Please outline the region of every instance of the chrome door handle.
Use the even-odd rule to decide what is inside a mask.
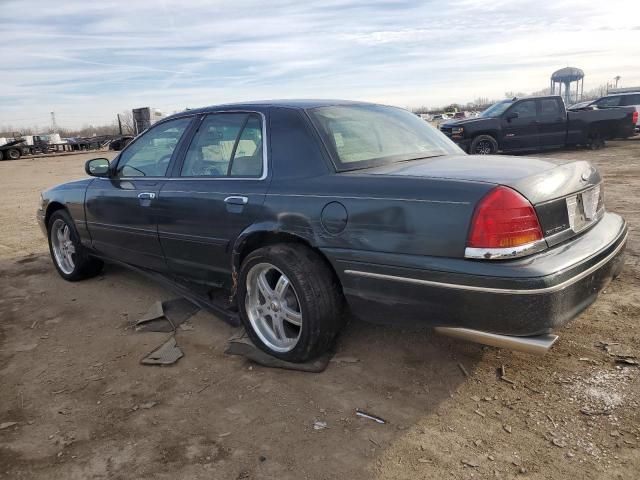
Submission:
[[[246,205],[248,202],[248,197],[242,196],[229,196],[224,199],[224,202],[228,204],[235,205]]]
[[[138,194],[138,198],[141,200],[150,200],[155,199],[156,195],[154,192],[143,192]]]

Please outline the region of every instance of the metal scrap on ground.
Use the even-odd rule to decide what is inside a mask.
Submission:
[[[181,349],[178,347],[174,336],[171,336],[168,340],[159,347],[150,353],[141,360],[141,363],[145,365],[172,365],[184,355]]]
[[[640,363],[637,359],[637,355],[631,351],[631,349],[622,345],[619,343],[611,342],[613,343],[603,342],[601,341],[596,343],[596,345],[602,348],[612,357],[614,357],[615,362],[620,363],[631,365],[639,365]]]
[[[365,418],[375,421],[377,423],[382,424],[386,424],[386,420],[385,420],[380,417],[370,414],[359,409],[356,409],[356,415]]]
[[[137,331],[172,332],[179,326],[200,310],[199,306],[184,298],[178,298],[165,301],[158,301],[154,303],[147,313],[144,314],[135,324]]]

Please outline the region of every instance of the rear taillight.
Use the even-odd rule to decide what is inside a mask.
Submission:
[[[539,250],[543,243],[543,236],[539,221],[535,210],[529,201],[516,191],[510,188],[499,186],[490,191],[480,202],[477,206],[473,217],[468,238],[466,256],[474,258],[490,258],[511,257],[529,253],[529,247],[536,246],[535,250]]]
[[[634,125],[638,123],[639,113],[638,111],[634,111],[633,114],[633,120],[632,122]]]

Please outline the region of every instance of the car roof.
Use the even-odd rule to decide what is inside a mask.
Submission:
[[[608,97],[623,96],[634,95],[638,95],[640,92],[640,90],[636,91],[626,92],[624,92],[607,94],[604,98]]]
[[[168,116],[164,120],[178,116],[183,116],[186,114],[200,114],[224,110],[264,110],[274,107],[279,108],[306,109],[320,107],[343,105],[379,105],[373,103],[367,102],[333,99],[282,99],[280,100],[262,100],[215,105],[182,111]]]

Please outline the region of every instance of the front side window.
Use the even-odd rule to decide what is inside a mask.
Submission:
[[[189,146],[181,172],[181,176],[194,177],[261,177],[263,165],[262,132],[262,124],[260,116],[256,114],[238,113],[222,113],[208,115],[203,121]]]
[[[518,118],[528,118],[536,116],[536,104],[534,100],[527,100],[521,102],[517,104],[509,110],[509,113],[518,113]]]
[[[179,141],[192,119],[190,116],[164,122],[150,129],[122,152],[117,168],[117,176],[122,177],[147,176],[165,176],[173,153]]]
[[[417,116],[403,109],[374,105],[338,105],[308,109],[308,113],[330,152],[338,170],[350,170],[415,159],[461,153],[460,149],[443,135]]]

